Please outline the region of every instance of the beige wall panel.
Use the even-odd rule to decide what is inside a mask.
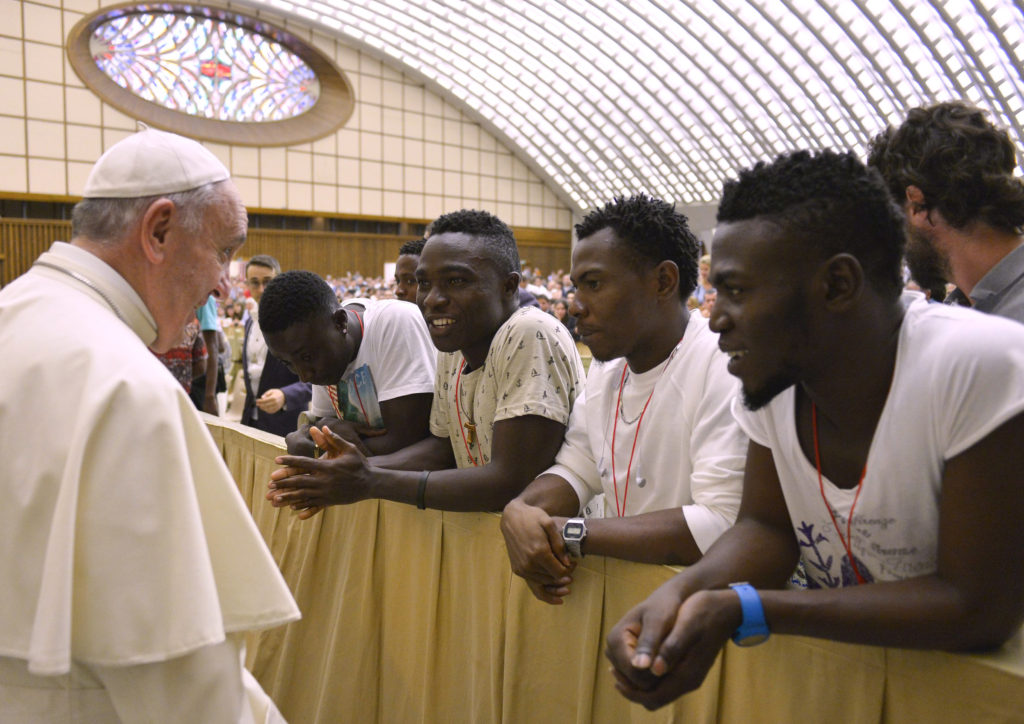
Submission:
[[[356,92],[356,111],[345,127],[315,141],[283,147],[206,144],[231,168],[247,206],[266,214],[285,209],[290,213],[387,217],[421,223],[464,206],[491,210],[514,227],[541,227],[560,231],[563,239],[552,247],[530,247],[530,254],[543,267],[549,258],[559,266],[567,265],[571,212],[550,188],[485,129],[415,79],[334,38],[262,10],[255,15],[290,30],[331,57],[347,75]],[[97,0],[0,0],[0,147],[0,198],[72,202],[81,191],[91,162],[112,145],[136,129],[136,120],[101,101],[70,69],[63,44],[71,26],[86,14],[114,3]],[[306,265],[324,272],[371,264],[365,272],[377,274],[401,243],[365,240],[363,246],[320,243]],[[334,260],[349,266],[333,267]]]

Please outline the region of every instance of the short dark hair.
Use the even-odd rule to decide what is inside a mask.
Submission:
[[[684,302],[693,292],[697,284],[700,243],[688,227],[688,218],[666,202],[641,193],[627,198],[617,197],[603,206],[588,213],[575,228],[578,239],[583,239],[605,228],[611,228],[628,251],[628,255],[636,268],[653,267],[666,260],[674,262],[679,269],[679,295]]]
[[[424,246],[426,242],[426,239],[419,239],[406,242],[400,247],[399,256],[406,255],[412,255],[417,256],[421,255]]]
[[[921,189],[926,208],[938,210],[950,225],[959,229],[977,220],[1004,232],[1019,233],[1024,226],[1024,181],[1013,175],[1016,164],[1015,148],[1008,133],[989,122],[984,111],[958,101],[911,109],[900,128],[889,127],[871,140],[867,162],[881,173],[896,203],[902,207],[906,199],[906,187],[913,185]]]
[[[485,241],[485,246],[500,273],[519,273],[521,268],[519,253],[515,238],[510,227],[494,215],[482,210],[464,210],[443,214],[431,223],[430,237],[446,233],[461,233],[480,238]]]
[[[282,273],[276,276],[267,284],[259,304],[258,318],[261,330],[265,335],[284,331],[294,324],[305,321],[319,315],[331,315],[340,305],[332,288],[318,275],[308,271],[296,270]]]
[[[878,172],[868,168],[851,152],[842,153],[826,150],[815,153],[800,151],[780,155],[771,163],[762,162],[740,173],[739,178],[725,183],[717,217],[719,222],[728,223],[764,217],[793,239],[803,241],[808,248],[817,250],[822,259],[846,252],[859,260],[867,279],[877,291],[895,298],[902,288],[901,261],[904,245],[904,216],[892,200]]]
[[[257,265],[272,269],[277,274],[281,274],[281,268],[279,262],[272,256],[264,254],[258,254],[251,257],[247,262],[245,266],[245,273],[247,274],[248,270],[251,265]]]

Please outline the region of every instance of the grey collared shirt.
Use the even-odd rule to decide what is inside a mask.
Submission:
[[[970,298],[973,308],[979,311],[1009,318],[1024,324],[1024,243],[1004,258],[983,276],[971,291]],[[947,298],[946,303],[963,304],[964,295],[958,288]]]

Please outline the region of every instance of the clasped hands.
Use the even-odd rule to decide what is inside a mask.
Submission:
[[[300,519],[310,518],[327,505],[352,503],[369,498],[372,487],[372,473],[368,460],[358,447],[335,433],[326,425],[321,428],[310,427],[309,432],[313,442],[325,452],[320,458],[288,455],[276,457],[275,462],[283,466],[272,473],[266,498],[276,507],[288,506],[297,511]]]
[[[571,574],[576,565],[566,549],[561,533],[566,518],[553,518],[542,509],[516,499],[510,502],[503,512],[500,527],[506,543],[513,572],[524,578],[534,596],[544,602],[557,605],[563,602],[562,598],[570,593]]]
[[[639,703],[649,710],[654,710],[699,687],[705,679],[719,652],[742,622],[742,612],[737,594],[731,590],[702,590],[688,596],[675,578],[655,590],[651,596],[628,612],[611,631],[607,638],[606,656],[611,662],[616,689],[629,700]]]

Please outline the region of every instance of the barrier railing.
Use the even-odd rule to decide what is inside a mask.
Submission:
[[[1024,722],[1024,653],[1019,640],[990,655],[962,655],[851,645],[799,637],[777,636],[751,650],[728,645],[699,690],[654,713],[626,701],[615,691],[602,654],[606,632],[629,609],[674,573],[670,568],[587,556],[576,571],[571,594],[561,607],[538,603],[509,567],[496,515],[438,512],[380,500],[334,507],[308,521],[299,521],[289,510],[274,509],[263,497],[275,456],[282,453],[281,439],[208,416],[209,426],[304,615],[302,621],[250,636],[248,664],[292,724],[351,722],[423,723],[700,722]]]

